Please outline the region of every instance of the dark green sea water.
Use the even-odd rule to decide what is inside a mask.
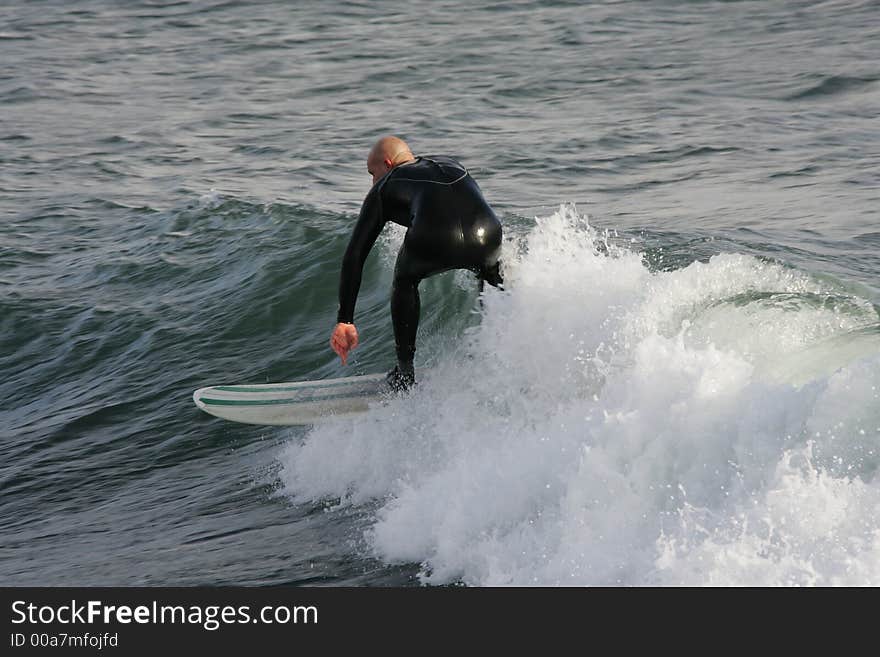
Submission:
[[[880,584],[880,319],[880,64],[880,5],[876,2],[393,2],[79,1],[4,2],[0,26],[0,582],[5,585],[261,584],[382,585],[463,582],[469,584]],[[356,314],[362,343],[345,369],[326,345],[335,319],[339,263],[369,181],[364,158],[374,140],[390,132],[406,138],[416,153],[447,153],[462,159],[505,224],[510,289],[488,297],[481,317],[471,281],[452,272],[423,283],[418,366],[438,372],[411,401],[312,430],[235,425],[203,415],[192,403],[192,390],[210,384],[303,380],[381,371],[393,364],[388,295],[399,231],[389,230],[368,262]]]

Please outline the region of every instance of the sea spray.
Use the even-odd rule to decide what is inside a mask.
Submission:
[[[504,248],[506,289],[485,291],[483,320],[428,373],[411,396],[394,400],[354,420],[338,420],[315,427],[302,441],[285,448],[282,477],[293,499],[327,499],[339,504],[366,504],[375,519],[362,548],[388,563],[421,563],[424,583],[462,582],[473,585],[879,584],[880,486],[876,479],[880,430],[880,350],[874,306],[833,285],[786,266],[733,252],[669,272],[651,271],[640,254],[607,237],[566,205]],[[812,347],[823,351],[805,370],[796,366]],[[848,336],[860,336],[858,350],[828,348],[829,343],[849,344]]]

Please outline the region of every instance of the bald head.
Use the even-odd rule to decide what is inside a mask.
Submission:
[[[406,142],[396,136],[387,136],[378,140],[371,149],[367,161],[367,168],[373,179],[374,184],[388,172],[396,166],[409,162],[415,159]]]

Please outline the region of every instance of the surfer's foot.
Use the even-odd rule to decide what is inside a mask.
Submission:
[[[395,392],[404,392],[409,390],[415,383],[414,370],[411,368],[401,368],[399,364],[386,375],[386,380],[391,389]]]

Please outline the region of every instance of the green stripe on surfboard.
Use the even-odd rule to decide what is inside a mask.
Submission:
[[[287,404],[303,404],[313,402],[319,402],[332,400],[368,398],[376,396],[382,391],[369,391],[348,395],[334,395],[310,397],[293,397],[273,399],[256,399],[252,400],[232,399],[218,399],[205,396],[200,396],[199,401],[207,405],[222,406],[267,406]]]
[[[379,375],[367,381],[352,381],[351,378],[332,382],[307,382],[307,385],[278,386],[268,387],[274,384],[270,384],[251,386],[235,385],[229,386],[213,386],[211,389],[226,392],[260,392],[291,391],[317,389],[322,389],[345,386],[358,386],[373,385],[383,379],[385,375]]]

